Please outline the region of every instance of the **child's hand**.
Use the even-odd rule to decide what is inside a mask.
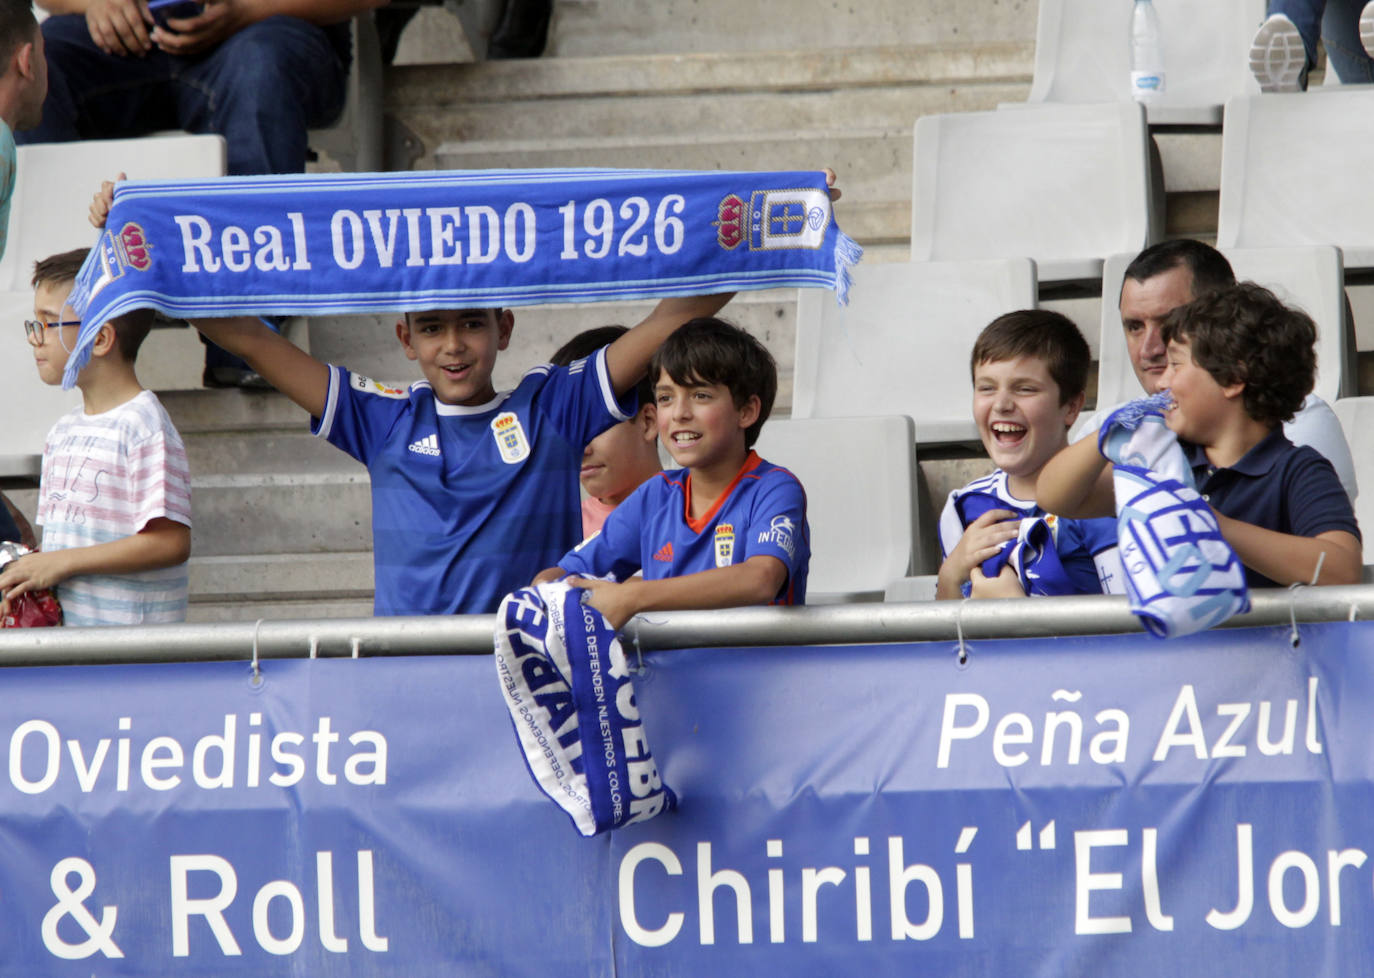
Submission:
[[[115,183],[127,179],[126,175],[122,172],[116,176],[115,181],[102,181],[100,190],[94,194],[89,210],[89,219],[91,224],[98,229],[103,229],[111,207]]]
[[[11,600],[24,593],[54,587],[71,576],[67,556],[63,550],[48,552],[37,552],[25,555],[10,562],[0,574],[0,592],[4,594],[0,604],[0,618],[9,613]]]
[[[565,576],[565,571],[560,567],[556,565],[539,572],[531,582],[530,586],[556,581]]]
[[[612,628],[618,632],[639,610],[635,599],[636,581],[630,581],[619,583],[574,576],[568,578],[567,583],[574,587],[585,589],[589,592],[585,602],[603,614]]]
[[[970,577],[971,585],[971,597],[977,599],[1026,597],[1026,595],[1016,571],[1007,563],[995,578],[988,579],[982,572],[981,567],[976,566],[972,569]]]
[[[832,202],[837,201],[842,197],[842,191],[834,186],[837,180],[837,175],[833,169],[827,167],[823,169],[826,176],[826,183],[829,190],[829,195]]]
[[[961,586],[964,581],[972,581],[971,573],[985,561],[998,553],[1008,541],[1015,539],[1019,532],[1021,519],[1020,515],[1010,510],[994,509],[983,513],[968,526],[941,568],[942,577],[947,566],[956,585]]]

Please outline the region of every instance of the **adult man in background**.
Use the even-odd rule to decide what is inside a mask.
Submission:
[[[1170,312],[1200,296],[1236,284],[1235,274],[1226,258],[1214,248],[1192,239],[1176,239],[1154,245],[1141,252],[1126,268],[1119,300],[1119,309],[1131,366],[1146,395],[1158,392],[1166,364],[1166,349],[1160,335],[1161,322]],[[1331,462],[1352,503],[1358,492],[1352,456],[1337,417],[1324,400],[1310,393],[1293,419],[1282,426],[1286,437],[1296,445],[1310,445]],[[1106,405],[1078,421],[1070,438],[1076,440],[1096,431],[1118,405]]]

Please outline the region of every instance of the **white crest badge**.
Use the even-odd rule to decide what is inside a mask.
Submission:
[[[716,526],[714,532],[714,539],[715,561],[717,568],[732,566],[735,537],[733,525],[728,523],[723,523]]]
[[[511,412],[502,412],[490,424],[502,460],[508,464],[516,464],[527,458],[530,453],[530,446],[518,416]]]

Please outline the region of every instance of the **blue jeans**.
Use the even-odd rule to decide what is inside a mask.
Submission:
[[[142,58],[108,55],[92,42],[83,15],[52,16],[42,25],[49,72],[49,90],[40,127],[18,135],[23,143],[59,142],[87,138],[122,138],[168,129],[224,135],[230,175],[304,172],[307,153],[307,129],[332,123],[343,109],[347,78],[347,46],[330,42],[341,28],[321,28],[295,17],[275,16],[244,28],[207,53],[194,57],[171,56],[155,48]]]
[[[1293,21],[1303,39],[1309,69],[1316,66],[1316,42],[1319,35],[1326,46],[1329,67],[1334,67],[1343,83],[1374,83],[1374,64],[1365,51],[1358,36],[1358,20],[1367,0],[1268,0],[1269,14],[1283,13]]]

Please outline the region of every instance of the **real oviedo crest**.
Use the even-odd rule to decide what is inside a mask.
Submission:
[[[821,247],[831,220],[831,209],[827,191],[815,188],[754,190],[746,200],[732,193],[721,200],[716,221],[712,222],[717,229],[718,243],[723,250],[732,250],[747,242],[749,250],[816,249]]]
[[[511,412],[501,412],[491,423],[491,427],[501,459],[508,464],[516,464],[527,458],[530,453],[530,446],[522,425],[517,415]]]

